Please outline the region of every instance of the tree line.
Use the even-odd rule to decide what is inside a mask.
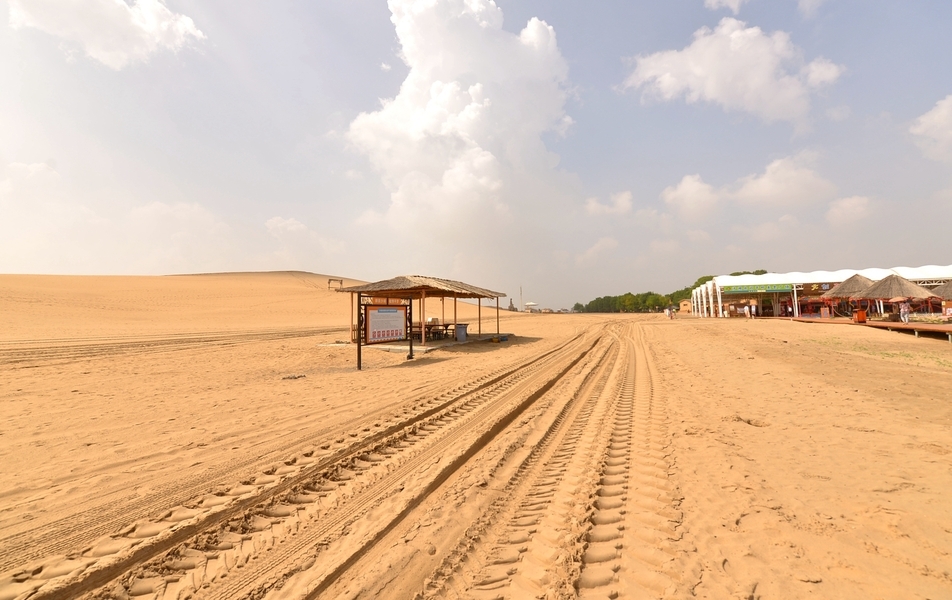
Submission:
[[[572,309],[577,312],[600,313],[629,312],[658,312],[669,306],[677,306],[681,300],[689,299],[693,289],[713,279],[712,275],[701,276],[694,284],[665,295],[655,293],[650,291],[636,294],[629,292],[619,296],[605,296],[594,299],[585,304],[577,302]],[[729,273],[733,276],[748,274],[760,275],[765,274],[766,270],[759,269],[754,271],[742,271]]]

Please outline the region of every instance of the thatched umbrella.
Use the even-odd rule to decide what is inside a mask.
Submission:
[[[859,274],[855,274],[830,290],[820,296],[824,299],[847,299],[855,296],[863,292],[875,283],[872,280]]]
[[[899,297],[910,299],[922,300],[937,297],[934,293],[905,279],[898,275],[893,274],[880,281],[873,284],[869,288],[853,297],[859,299],[875,299],[886,300]]]
[[[951,281],[931,290],[933,294],[945,300],[952,300],[952,281]]]

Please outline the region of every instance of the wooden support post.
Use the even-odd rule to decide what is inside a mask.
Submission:
[[[362,360],[361,319],[361,313],[360,309],[361,293],[357,292],[357,324],[356,328],[357,350],[357,369],[362,370]]]
[[[457,321],[457,299],[455,291],[454,293],[453,319],[454,323],[454,338],[458,340],[457,329],[458,324]]]
[[[481,298],[477,298],[478,304],[478,336],[481,337]]]
[[[352,292],[350,292],[350,325],[349,329],[351,338],[351,343],[355,343],[354,334],[354,308],[355,294]]]
[[[496,331],[497,337],[500,333],[499,321],[500,317],[499,310],[500,310],[499,305],[499,297],[497,297],[496,300]]]
[[[426,297],[425,294],[425,290],[421,290],[420,310],[421,328],[421,346],[426,346],[426,330],[425,301]]]

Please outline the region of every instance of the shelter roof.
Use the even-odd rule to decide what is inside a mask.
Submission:
[[[891,275],[876,283],[871,286],[863,292],[855,295],[854,298],[877,299],[886,299],[900,297],[919,299],[924,299],[936,296],[933,292],[915,284],[898,275]]]
[[[504,293],[494,291],[457,281],[432,277],[415,275],[407,275],[363,285],[341,288],[340,292],[360,293],[384,297],[409,297],[418,298],[424,295],[428,297],[485,298],[495,298],[506,297]]]
[[[933,294],[940,297],[945,300],[952,300],[952,281],[951,281],[931,290]]]
[[[833,299],[834,298],[849,298],[857,295],[863,292],[875,283],[872,280],[860,274],[855,274],[825,293],[821,295],[821,298]]]

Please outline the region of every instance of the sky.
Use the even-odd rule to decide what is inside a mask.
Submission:
[[[780,271],[952,264],[952,35],[952,3],[945,0],[697,0],[572,2],[531,0],[350,0],[230,2],[191,0],[0,0],[0,273],[160,274],[294,269],[371,280],[413,273],[461,280],[556,309],[625,291],[670,293],[705,275],[757,269]]]

